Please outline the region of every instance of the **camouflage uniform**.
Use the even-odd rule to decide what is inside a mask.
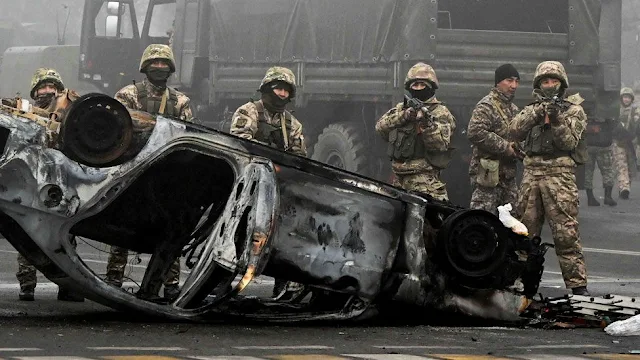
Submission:
[[[613,187],[614,181],[614,172],[612,158],[612,151],[611,147],[607,147],[587,146],[588,160],[585,166],[585,189],[593,189],[593,177],[596,165],[597,164],[603,179],[603,187],[607,188],[609,187]]]
[[[55,69],[47,68],[38,68],[35,72],[32,78],[31,83],[30,95],[32,99],[37,101],[37,92],[45,83],[52,83],[56,88],[58,93],[43,108],[39,108],[37,103],[33,105],[35,109],[47,110],[47,112],[62,111],[66,109],[57,109],[58,103],[68,105],[70,103],[56,100],[62,96],[73,96],[73,101],[77,95],[74,91],[65,89],[63,81],[60,75]],[[16,277],[20,285],[20,291],[19,298],[22,300],[34,300],[34,291],[37,284],[37,276],[35,266],[31,265],[28,261],[22,254],[18,254],[17,260],[18,264],[18,269]],[[60,288],[58,294],[58,299],[68,301],[84,301],[83,297],[73,294],[64,288]],[[72,242],[73,247],[77,246],[74,238]]]
[[[144,79],[141,84],[128,85],[116,93],[115,98],[128,108],[135,110],[139,110],[174,118],[189,122],[193,122],[193,115],[190,106],[190,99],[182,93],[170,87],[160,87],[151,83],[148,79]],[[119,287],[122,286],[125,268],[128,260],[128,249],[112,245],[107,266],[107,282]],[[149,64],[155,60],[165,60],[169,65],[171,73],[175,72],[175,62],[172,50],[167,45],[151,44],[145,50],[142,56],[139,69],[141,73],[145,73]],[[167,278],[164,283],[165,289],[165,298],[168,294],[168,288],[177,295],[176,291],[180,278],[180,258],[174,261],[171,267]],[[162,109],[162,101],[166,102],[166,106]]]
[[[470,206],[473,209],[482,209],[497,214],[497,207],[507,203],[512,203],[515,207],[517,198],[516,170],[517,166],[517,158],[507,156],[507,152],[513,141],[509,135],[509,127],[513,118],[518,112],[518,107],[495,87],[489,94],[479,101],[474,110],[468,126],[467,134],[472,146],[472,156],[470,162],[469,173],[473,190]],[[499,161],[499,180],[495,187],[479,185],[477,177],[481,171],[489,171],[481,167],[481,159]]]
[[[544,124],[546,105],[539,102],[528,105],[513,119],[510,130],[516,141],[526,141],[524,148],[527,155],[524,160],[524,173],[518,203],[518,213],[532,236],[539,236],[545,217],[548,219],[555,245],[555,249],[566,286],[578,293],[579,289],[586,291],[587,278],[586,267],[581,244],[578,225],[578,192],[574,172],[577,156],[584,151],[583,135],[586,125],[586,115],[580,104],[583,100],[578,96],[571,96],[565,100],[557,115],[557,123]],[[554,61],[546,61],[539,64],[536,70],[534,80],[534,89],[539,91],[542,78],[555,78],[561,81],[563,90],[569,86],[567,75],[562,64]]]
[[[248,102],[237,109],[232,116],[232,121],[230,133],[245,139],[253,140],[268,145],[302,156],[307,156],[307,152],[302,129],[302,125],[291,113],[286,110],[282,112],[270,112],[265,106],[263,100],[252,102]],[[281,67],[272,67],[267,72],[260,85],[260,89],[264,89],[265,85],[275,81],[282,81],[290,85],[292,89],[290,98],[295,97],[295,77],[291,70]],[[282,125],[284,123],[284,130]]]
[[[392,169],[396,177],[393,184],[409,191],[414,191],[430,195],[439,200],[448,200],[448,196],[445,183],[440,180],[440,172],[447,166],[450,159],[451,147],[451,138],[456,126],[455,119],[446,107],[433,96],[424,102],[427,114],[419,112],[416,121],[405,120],[405,113],[408,109],[404,103],[400,103],[395,107],[386,112],[377,122],[375,128],[385,141],[389,142],[388,153],[392,161]],[[434,89],[438,89],[438,82],[434,69],[429,65],[419,62],[410,69],[405,80],[405,88],[409,87],[413,82],[420,80],[428,82]],[[408,147],[416,150],[409,154],[401,154],[403,149]],[[426,123],[420,121],[431,114],[432,120]]]
[[[589,206],[600,206],[600,204],[593,194],[593,177],[596,164],[598,165],[603,179],[604,196],[604,201],[606,205],[615,206],[618,204],[612,199],[612,190],[614,182],[614,174],[612,158],[613,128],[615,125],[615,121],[608,120],[594,117],[587,118],[587,127],[585,131],[587,146],[587,153],[588,157],[585,166],[585,189]]]
[[[631,181],[637,172],[635,153],[635,146],[634,142],[640,119],[640,108],[634,105],[633,100],[631,105],[626,107],[621,104],[618,130],[614,139],[613,152],[613,161],[617,171],[617,178],[620,197],[624,199],[628,198],[631,187]],[[633,90],[629,88],[623,88],[620,93],[620,98],[624,95],[629,95],[634,98]]]

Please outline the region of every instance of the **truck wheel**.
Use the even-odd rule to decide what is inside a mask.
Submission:
[[[318,137],[318,142],[314,145],[311,158],[332,166],[363,175],[369,175],[369,164],[365,149],[366,143],[357,128],[351,124],[343,123],[338,123],[327,126]]]

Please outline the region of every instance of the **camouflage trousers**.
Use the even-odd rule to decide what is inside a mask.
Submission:
[[[427,194],[439,200],[448,201],[448,196],[445,183],[440,180],[440,171],[425,171],[414,174],[397,174],[393,183],[394,186],[403,188],[408,191],[413,191]]]
[[[613,187],[614,183],[614,172],[612,156],[612,147],[602,147],[588,146],[588,158],[585,164],[585,179],[584,183],[585,189],[593,190],[593,178],[596,165],[597,164],[603,179],[603,187]]]
[[[21,290],[32,290],[36,288],[37,282],[37,270],[22,254],[18,254],[17,258],[18,266],[18,270],[16,274],[16,277],[19,282]],[[72,246],[75,248],[78,245],[74,237],[70,241]]]
[[[615,166],[617,173],[618,188],[620,192],[624,190],[630,191],[631,187],[631,181],[629,165],[627,153],[627,149],[625,147],[621,146],[614,142],[613,149],[613,162]]]
[[[116,246],[112,246],[110,250],[110,254],[107,265],[107,280],[110,282],[122,286],[124,274],[128,259],[128,249]],[[168,277],[164,282],[165,287],[170,286],[178,285],[180,277],[180,259],[178,258],[171,266]]]
[[[521,221],[528,228],[530,236],[540,236],[545,217],[547,219],[552,233],[556,252],[566,287],[571,288],[587,285],[587,277],[586,266],[579,234],[578,213],[579,200],[575,176],[572,172],[564,172],[553,174],[541,174],[525,169],[521,186],[518,203],[518,213],[521,217]]]
[[[511,203],[514,208],[517,206],[517,184],[515,178],[509,179],[501,179],[496,187],[487,187],[479,185],[474,179],[475,177],[473,174],[471,184],[473,190],[470,205],[470,209],[481,209],[498,215],[497,207],[509,203]]]

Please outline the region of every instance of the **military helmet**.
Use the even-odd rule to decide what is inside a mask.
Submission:
[[[171,72],[174,73],[176,68],[174,56],[172,49],[168,46],[163,44],[151,44],[145,49],[143,54],[141,58],[139,70],[142,73],[144,73],[146,68],[149,64],[155,60],[164,60],[168,62]]]
[[[429,82],[435,90],[439,87],[439,83],[434,69],[430,65],[420,62],[410,68],[407,74],[405,81],[405,88],[409,88],[410,84],[418,80],[423,80]]]
[[[43,83],[49,82],[54,84],[59,91],[63,91],[65,88],[61,77],[59,73],[55,69],[49,68],[38,68],[35,72],[32,78],[31,83],[31,87],[30,94],[31,98],[35,100],[36,92],[39,86]]]
[[[564,67],[560,62],[554,61],[544,61],[537,66],[534,76],[533,85],[534,89],[540,87],[540,83],[542,79],[546,77],[558,79],[561,83],[563,88],[568,88],[569,86],[568,76]]]
[[[635,101],[635,95],[633,89],[632,89],[628,87],[625,87],[621,89],[620,93],[620,97],[621,99],[624,95],[628,95],[631,96],[633,102],[634,99]]]
[[[293,72],[289,69],[284,67],[275,66],[268,69],[260,85],[259,90],[262,91],[264,86],[274,81],[282,81],[290,85],[291,89],[290,98],[294,98],[296,91],[295,76]]]

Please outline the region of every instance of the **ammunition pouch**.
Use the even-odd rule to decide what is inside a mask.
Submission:
[[[144,83],[140,82],[135,84],[137,91],[137,98],[142,107],[140,110],[153,114],[157,114],[172,118],[179,118],[180,114],[178,106],[178,100],[176,91],[172,88],[168,86],[169,94],[167,98],[164,112],[160,114],[160,110],[162,101],[162,96],[153,96],[149,94]]]
[[[445,151],[435,151],[427,150],[422,138],[417,132],[416,123],[411,123],[407,125],[393,129],[389,135],[389,142],[387,151],[387,155],[394,161],[405,161],[424,158],[434,167],[441,169],[447,168],[452,159],[454,149],[452,148]]]
[[[524,150],[527,156],[548,155],[554,154],[555,150],[553,144],[553,134],[549,125],[543,124],[536,125],[531,129],[527,135],[524,146]]]
[[[276,126],[268,123],[265,114],[265,110],[264,105],[258,101],[253,103],[256,105],[258,112],[258,130],[255,136],[255,140],[268,144],[270,146],[286,151],[284,135],[280,126]],[[285,119],[285,123],[287,134],[291,134],[292,128],[292,116],[290,112],[286,111],[284,113]]]
[[[480,164],[476,178],[476,182],[480,185],[486,187],[496,187],[499,182],[499,174],[500,164],[499,160],[485,159],[480,159]]]
[[[587,145],[587,143],[584,134],[579,141],[575,149],[569,153],[570,157],[574,160],[577,165],[582,165],[586,163],[588,158]]]

